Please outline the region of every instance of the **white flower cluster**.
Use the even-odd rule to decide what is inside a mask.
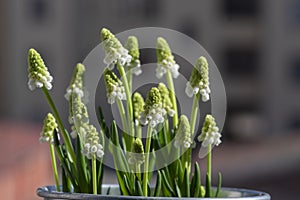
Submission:
[[[192,143],[191,139],[189,137],[185,137],[185,135],[181,134],[177,134],[175,137],[174,145],[176,148],[180,148],[178,147],[182,146],[187,149],[188,147],[189,149]]]
[[[53,78],[48,71],[45,75],[43,75],[40,73],[39,73],[35,75],[39,78],[36,79],[32,78],[29,78],[28,85],[29,89],[32,91],[36,89],[37,88],[42,88],[44,85],[47,90],[51,90],[52,88],[52,84]]]
[[[106,91],[109,105],[115,103],[116,98],[120,100],[126,100],[126,96],[125,89],[122,82],[117,76],[115,73],[108,69],[106,69],[104,73],[105,82],[106,86]]]
[[[203,139],[202,145],[205,147],[207,147],[209,144],[218,146],[221,142],[220,137],[221,139],[221,134],[217,131],[219,131],[218,127],[214,126],[216,127],[212,127],[212,132],[201,133],[205,135]]]
[[[112,48],[107,49],[106,54],[106,55],[103,62],[107,65],[108,69],[113,70],[115,65],[118,61],[120,65],[124,66],[130,64],[132,57],[128,54],[128,50],[121,46],[116,49],[111,47]]]
[[[132,61],[130,65],[129,65],[131,72],[137,76],[141,74],[142,72],[141,67],[140,60],[135,60],[133,63]]]
[[[191,76],[188,82],[187,82],[185,91],[188,96],[191,97],[194,95],[198,94],[198,92],[200,92],[202,99],[203,102],[205,102],[209,100],[210,98],[210,94],[211,92],[209,86],[209,68],[208,63],[205,57],[202,56],[198,58],[193,69]]]
[[[46,142],[49,143],[53,143],[54,141],[54,135],[53,135],[55,130],[57,130],[58,126],[56,122],[55,117],[50,113],[49,112],[44,120],[44,124],[42,132],[41,131],[39,141],[42,143]]]
[[[104,154],[103,147],[99,142],[98,132],[97,131],[95,127],[91,125],[86,125],[88,126],[83,126],[80,131],[83,139],[84,141],[84,147],[82,151],[83,154],[89,159],[91,159],[93,155],[96,155],[97,160],[102,158]]]
[[[189,149],[192,143],[191,137],[191,133],[190,126],[188,119],[185,115],[181,115],[179,123],[178,128],[176,131],[174,146],[177,148],[178,148],[181,146],[182,146],[187,149],[188,147]]]
[[[149,110],[148,112],[144,111],[141,113],[141,117],[140,120],[141,124],[145,125],[149,124],[152,128],[154,128],[159,124],[164,122],[164,116],[165,116],[167,112],[166,111],[162,106],[161,104],[154,104]]]
[[[198,136],[198,141],[201,142],[202,142],[202,146],[206,147],[209,145],[214,145],[218,146],[221,142],[221,134],[219,131],[219,129],[216,124],[215,120],[211,115],[207,115],[204,122],[202,129],[202,133]]]
[[[115,103],[116,98],[118,98],[120,100],[126,100],[126,96],[124,87],[125,86],[117,84],[119,85],[116,85],[112,86],[112,91],[109,93],[107,93],[108,101],[109,104],[111,104]]]
[[[85,97],[84,96],[84,93],[82,89],[78,87],[77,88],[75,84],[72,84],[71,86],[67,88],[66,93],[64,96],[66,100],[70,101],[70,96],[71,98],[72,94],[76,94],[77,95],[81,98]]]
[[[31,48],[29,51],[28,58],[28,76],[29,80],[28,81],[28,85],[29,89],[33,91],[33,90],[37,88],[42,88],[44,85],[47,90],[53,89],[52,88],[52,84],[53,78],[50,74],[46,66],[45,65],[43,60],[39,53],[35,50]]]
[[[144,163],[145,158],[144,154],[140,153],[135,153],[129,152],[129,156],[128,163],[131,164],[136,164],[140,165]]]
[[[186,84],[185,93],[188,95],[186,96],[193,97],[191,96],[198,94],[196,93],[200,92],[202,99],[203,102],[205,102],[209,100],[210,99],[210,95],[211,91],[210,92],[209,84],[203,84],[202,80],[201,82],[200,80],[199,86],[192,87],[190,83],[191,82],[187,82]]]
[[[169,69],[171,73],[173,78],[177,78],[179,76],[179,72],[178,71],[180,67],[178,64],[173,61],[173,57],[169,59],[165,59],[161,61],[163,62],[157,64],[156,73],[156,77],[159,78],[159,79],[163,77],[163,76],[167,71]]]

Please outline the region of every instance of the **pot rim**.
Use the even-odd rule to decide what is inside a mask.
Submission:
[[[255,190],[240,188],[222,187],[221,190],[224,191],[237,193],[241,193],[248,196],[237,197],[217,198],[208,198],[186,197],[181,197],[183,198],[175,197],[156,197],[134,196],[111,195],[103,194],[96,194],[98,195],[83,193],[77,193],[57,192],[55,188],[55,186],[42,186],[44,187],[39,187],[36,192],[39,197],[47,198],[64,199],[72,199],[77,200],[85,198],[92,199],[99,199],[100,196],[102,200],[103,199],[122,199],[126,200],[133,199],[133,198],[137,200],[152,200],[156,199],[167,200],[179,199],[183,200],[187,199],[208,200],[226,200],[230,199],[239,200],[269,200],[272,198],[271,197],[268,193]],[[102,188],[115,188],[115,189],[119,188],[119,185],[115,184],[104,184],[103,183]]]

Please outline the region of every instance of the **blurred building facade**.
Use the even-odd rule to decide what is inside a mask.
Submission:
[[[223,139],[255,140],[260,137],[281,136],[275,142],[269,141],[266,148],[264,143],[244,145],[240,143],[232,149],[230,141],[225,148],[226,152],[235,159],[237,164],[244,163],[245,168],[241,169],[239,165],[233,168],[234,163],[229,163],[227,167],[233,173],[223,179],[235,181],[239,178],[246,180],[246,172],[256,180],[244,186],[256,186],[261,184],[257,181],[264,179],[261,188],[269,185],[275,192],[280,193],[278,189],[283,187],[275,184],[270,184],[271,180],[260,176],[258,172],[262,170],[265,175],[270,170],[271,176],[278,175],[273,179],[277,182],[285,181],[287,193],[292,194],[288,185],[288,176],[293,176],[299,160],[294,150],[298,148],[297,140],[292,137],[283,144],[280,140],[289,134],[300,130],[300,59],[298,55],[300,51],[300,0],[280,0],[276,1],[266,0],[228,0],[218,1],[190,0],[186,1],[164,0],[141,1],[135,0],[92,0],[88,1],[72,0],[8,0],[0,2],[0,85],[1,100],[0,109],[0,120],[16,120],[41,122],[49,109],[41,91],[30,92],[27,86],[27,52],[30,47],[36,48],[41,53],[54,78],[54,87],[51,92],[59,110],[66,110],[63,114],[67,120],[67,104],[63,97],[74,67],[77,62],[81,62],[92,49],[100,43],[100,28],[106,27],[117,33],[133,28],[151,26],[168,28],[176,30],[186,34],[200,43],[207,51],[215,61],[220,71],[225,84],[228,109]],[[224,153],[216,154],[222,168],[227,162],[224,157]],[[246,162],[244,153],[254,160],[251,166]],[[270,163],[280,164],[274,173],[270,168],[274,168]],[[253,153],[253,147],[261,147]],[[279,169],[289,174],[278,173]],[[232,177],[237,174],[241,175],[236,179]],[[290,182],[294,185],[295,176]],[[271,149],[276,148],[276,155]],[[288,144],[294,142],[290,149]],[[287,150],[284,154],[280,150]],[[268,157],[273,154],[272,160]]]
[[[54,97],[59,107],[64,107],[65,103],[62,96],[69,81],[73,66],[82,60],[89,51],[100,42],[99,32],[102,26],[112,29],[116,33],[131,28],[147,26],[159,26],[178,30],[192,37],[205,47],[217,64],[224,80],[228,99],[228,113],[226,131],[230,133],[235,137],[251,137],[256,134],[268,133],[274,134],[289,130],[300,128],[300,106],[298,102],[300,98],[299,88],[300,76],[300,59],[296,56],[300,46],[298,38],[299,33],[300,9],[300,2],[295,0],[273,2],[269,0],[262,1],[254,0],[247,0],[242,2],[237,0],[213,1],[176,1],[168,0],[136,1],[132,0],[120,1],[91,1],[67,0],[63,1],[29,0],[13,0],[11,1],[1,1],[1,21],[0,25],[1,35],[1,92],[3,96],[0,107],[1,117],[35,120],[41,120],[41,113],[46,112],[48,108],[45,102],[41,100],[42,96],[41,92],[30,93],[27,88],[26,65],[27,50],[31,47],[37,48],[42,53],[45,60],[55,78],[55,84],[60,86],[53,89]]]

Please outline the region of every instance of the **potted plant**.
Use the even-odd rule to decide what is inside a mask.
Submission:
[[[52,111],[46,116],[40,138],[40,142],[47,142],[49,146],[55,182],[55,186],[42,187],[37,190],[37,194],[45,199],[169,199],[180,198],[213,199],[217,198],[226,199],[270,199],[269,195],[263,192],[242,189],[226,188],[221,187],[222,178],[219,172],[217,187],[212,187],[211,182],[212,178],[211,165],[212,147],[217,146],[221,143],[221,134],[214,117],[210,114],[205,115],[200,135],[196,136],[196,122],[199,109],[199,99],[203,102],[209,101],[210,97],[209,72],[208,62],[204,56],[200,56],[196,61],[189,80],[186,84],[185,94],[193,99],[192,110],[190,116],[180,114],[177,107],[176,92],[173,81],[179,76],[179,66],[176,62],[167,41],[161,37],[157,38],[157,62],[156,75],[158,79],[166,78],[166,84],[162,81],[151,88],[144,95],[142,91],[133,91],[132,83],[134,75],[142,74],[139,48],[137,37],[129,36],[125,48],[118,39],[107,29],[103,28],[101,32],[102,42],[105,53],[104,62],[107,66],[103,73],[106,94],[108,104],[115,105],[119,113],[121,124],[117,124],[115,120],[107,121],[101,107],[98,108],[98,121],[101,129],[97,130],[90,120],[87,105],[87,92],[85,88],[84,74],[86,70],[84,65],[80,63],[76,65],[70,84],[66,91],[65,97],[69,104],[69,126],[64,125],[49,92],[52,87],[52,77],[41,56],[35,49],[31,48],[28,54],[28,85],[31,90],[41,88]],[[112,156],[119,185],[108,185],[102,184],[104,161],[108,155]],[[192,149],[196,146],[195,137],[202,146],[202,154],[206,155],[207,170],[205,174],[205,183],[201,183],[201,176],[198,162],[192,163]],[[61,166],[61,181],[58,174],[57,166]],[[154,168],[157,164],[161,167],[154,173]],[[55,162],[59,159],[59,165]]]

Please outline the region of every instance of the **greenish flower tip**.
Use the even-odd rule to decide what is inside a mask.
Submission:
[[[115,102],[116,98],[120,100],[126,100],[126,98],[125,89],[121,80],[119,79],[118,78],[115,73],[110,70],[106,69],[104,73],[104,77],[105,81],[108,101],[109,104],[113,104]]]
[[[169,91],[165,84],[163,83],[159,83],[158,86],[158,88],[160,92],[162,100],[162,106],[167,112],[169,116],[173,117],[175,113],[175,109],[174,111],[173,106],[170,98]]]
[[[206,114],[205,120],[202,127],[202,131],[200,135],[198,137],[198,141],[201,142],[202,142],[202,146],[206,147],[209,145],[214,145],[218,146],[221,142],[221,135],[217,126],[215,120],[213,116],[208,114],[207,116]]]
[[[53,78],[48,71],[47,67],[46,67],[44,62],[42,58],[38,52],[35,49],[31,48],[28,53],[28,76],[29,80],[28,82],[28,86],[30,90],[33,90],[37,88],[42,88],[43,86],[48,90],[50,90],[52,87],[52,82]]]
[[[154,87],[148,92],[146,100],[144,107],[144,111],[141,114],[140,122],[144,125],[145,125],[149,124],[153,129],[157,125],[164,122],[164,116],[165,116],[167,112],[166,111],[162,106],[162,100],[160,92],[158,88]]]
[[[129,36],[126,44],[125,47],[129,52],[129,54],[132,58],[132,59],[129,65],[127,65],[131,71],[133,73],[137,76],[141,74],[142,73],[140,61],[139,59],[140,55],[139,49],[138,42],[137,38],[134,36]]]
[[[178,128],[176,132],[174,146],[178,148],[181,146],[182,146],[187,149],[188,147],[189,149],[192,143],[191,136],[191,131],[189,122],[188,118],[184,115],[181,115],[179,122]]]
[[[43,129],[40,135],[39,141],[42,143],[46,142],[51,143],[55,142],[54,141],[53,139],[54,129],[55,131],[58,127],[58,126],[56,122],[55,117],[50,113],[49,112],[44,120],[44,124]]]
[[[136,138],[133,143],[132,146],[131,152],[129,153],[129,157],[128,162],[131,164],[139,164],[139,165],[143,163],[145,160],[144,149],[143,144],[140,138]]]
[[[167,70],[170,70],[171,74],[172,74],[173,78],[177,78],[179,76],[179,72],[178,71],[180,67],[175,61],[170,48],[166,40],[161,37],[158,37],[157,42],[157,63],[156,74],[157,78],[161,79],[166,72],[167,74]]]
[[[210,98],[210,91],[211,93],[209,86],[209,72],[208,63],[205,57],[201,56],[196,62],[194,67],[189,81],[187,82],[185,91],[188,96],[191,97],[194,95],[198,94],[199,91],[202,97],[202,101],[205,102],[209,100]]]
[[[128,50],[124,48],[120,42],[108,29],[104,28],[103,28],[101,32],[101,37],[103,42],[102,42],[106,55],[104,59],[104,62],[111,71],[118,62],[121,66],[129,65],[132,59],[132,57],[133,56],[129,55]]]
[[[135,124],[136,126],[139,125],[139,121],[141,116],[141,114],[144,110],[144,107],[145,103],[143,98],[141,94],[137,92],[136,91],[133,95],[133,108],[134,112]]]
[[[73,93],[83,98],[84,94],[84,81],[85,67],[83,64],[79,63],[78,63],[75,68],[71,82],[69,86],[66,90],[65,98],[69,101],[70,101],[70,97],[71,97]]]

